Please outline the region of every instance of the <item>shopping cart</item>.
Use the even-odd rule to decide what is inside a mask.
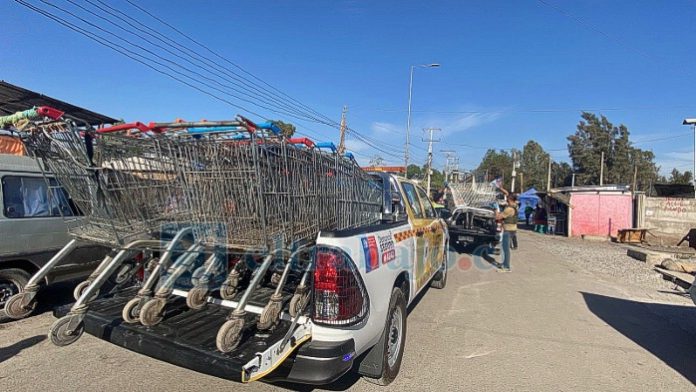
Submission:
[[[305,284],[298,285],[293,296],[293,313],[298,314],[307,302],[306,272],[310,264],[297,262],[299,258],[307,260],[319,231],[346,229],[377,222],[381,208],[381,190],[368,175],[363,172],[354,161],[338,155],[332,144],[316,144],[308,139],[284,139],[271,126],[254,124],[240,117],[242,128],[221,130],[212,128],[195,133],[197,138],[177,136],[168,140],[176,147],[167,151],[175,151],[185,189],[185,197],[191,210],[192,229],[197,242],[206,249],[225,248],[227,256],[253,257],[252,267],[242,261],[234,264],[220,290],[220,295],[234,309],[218,334],[218,348],[225,353],[236,347],[244,329],[248,301],[270,271],[276,274],[275,291],[259,315],[257,329],[268,329],[277,324],[282,306],[283,292],[293,265],[302,264],[300,275]],[[155,296],[143,303],[135,299],[131,302],[141,304],[139,319],[144,325],[154,326],[163,319],[168,299],[172,294],[186,296],[188,306],[195,309],[205,306],[211,288],[203,278],[189,291],[175,290],[173,285],[181,274],[190,268],[191,259],[180,259],[171,266],[172,273],[158,288]],[[226,264],[226,258],[210,255],[205,264],[205,276],[218,263]],[[243,276],[247,276],[246,289],[239,293]]]
[[[45,175],[55,177],[69,195],[80,216],[65,216],[73,240],[32,277],[25,291],[10,299],[10,313],[14,316],[27,314],[33,310],[38,286],[48,272],[82,242],[97,243],[111,247],[115,250],[104,259],[90,276],[75,289],[76,301],[69,315],[56,321],[51,328],[50,337],[58,346],[68,344],[80,337],[82,320],[90,302],[98,295],[100,289],[112,275],[124,267],[124,262],[137,253],[152,254],[164,248],[167,242],[160,239],[162,224],[174,221],[186,221],[187,208],[172,208],[172,196],[181,193],[177,186],[175,166],[154,158],[162,154],[161,144],[139,137],[101,133],[86,125],[81,128],[75,120],[64,119],[24,125],[21,133],[26,149],[38,160]]]

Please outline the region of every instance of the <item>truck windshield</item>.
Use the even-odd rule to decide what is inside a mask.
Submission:
[[[431,203],[426,193],[422,188],[418,187],[417,190],[425,211],[425,217],[428,218],[435,218],[436,214],[434,208]]]
[[[412,209],[414,213],[414,217],[419,219],[423,219],[424,217],[423,211],[420,203],[418,199],[417,192],[414,185],[406,182],[405,181],[402,185],[407,198],[408,202]]]

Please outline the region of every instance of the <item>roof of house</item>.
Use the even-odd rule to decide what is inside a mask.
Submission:
[[[70,116],[80,119],[92,125],[108,124],[112,124],[118,121],[114,118],[91,111],[27,89],[8,83],[4,81],[0,81],[0,116],[13,114],[36,106],[48,106],[64,112]]]

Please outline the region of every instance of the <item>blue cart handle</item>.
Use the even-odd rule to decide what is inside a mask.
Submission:
[[[337,149],[334,143],[332,142],[317,142],[316,144],[315,142],[315,147],[319,149],[328,149],[332,150],[332,152],[336,153],[337,151]]]

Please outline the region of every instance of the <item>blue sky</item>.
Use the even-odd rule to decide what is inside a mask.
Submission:
[[[539,142],[558,160],[567,160],[566,137],[574,131],[582,109],[604,114],[613,122],[627,125],[639,147],[653,150],[664,171],[692,168],[693,136],[680,122],[686,116],[696,116],[696,22],[696,0],[645,1],[560,0],[472,1],[158,1],[140,1],[141,5],[284,92],[338,121],[343,104],[349,106],[348,125],[377,142],[382,152],[350,135],[348,143],[363,163],[378,154],[389,163],[402,163],[410,65],[439,62],[442,68],[415,70],[411,159],[423,164],[426,155],[422,127],[442,128],[435,150],[437,166],[445,163],[441,150],[457,150],[462,168],[474,168],[487,148],[521,147],[530,138]],[[241,111],[182,85],[8,0],[0,3],[4,22],[0,42],[0,79],[126,120],[220,119],[232,117]],[[121,0],[108,2],[185,44],[192,45]],[[338,140],[337,130],[323,125],[288,120],[316,138]],[[270,118],[285,119],[282,115],[258,109],[254,111]],[[49,0],[64,8],[77,9],[65,0]],[[25,0],[39,7],[51,9],[39,0]],[[86,6],[85,0],[71,0]]]

